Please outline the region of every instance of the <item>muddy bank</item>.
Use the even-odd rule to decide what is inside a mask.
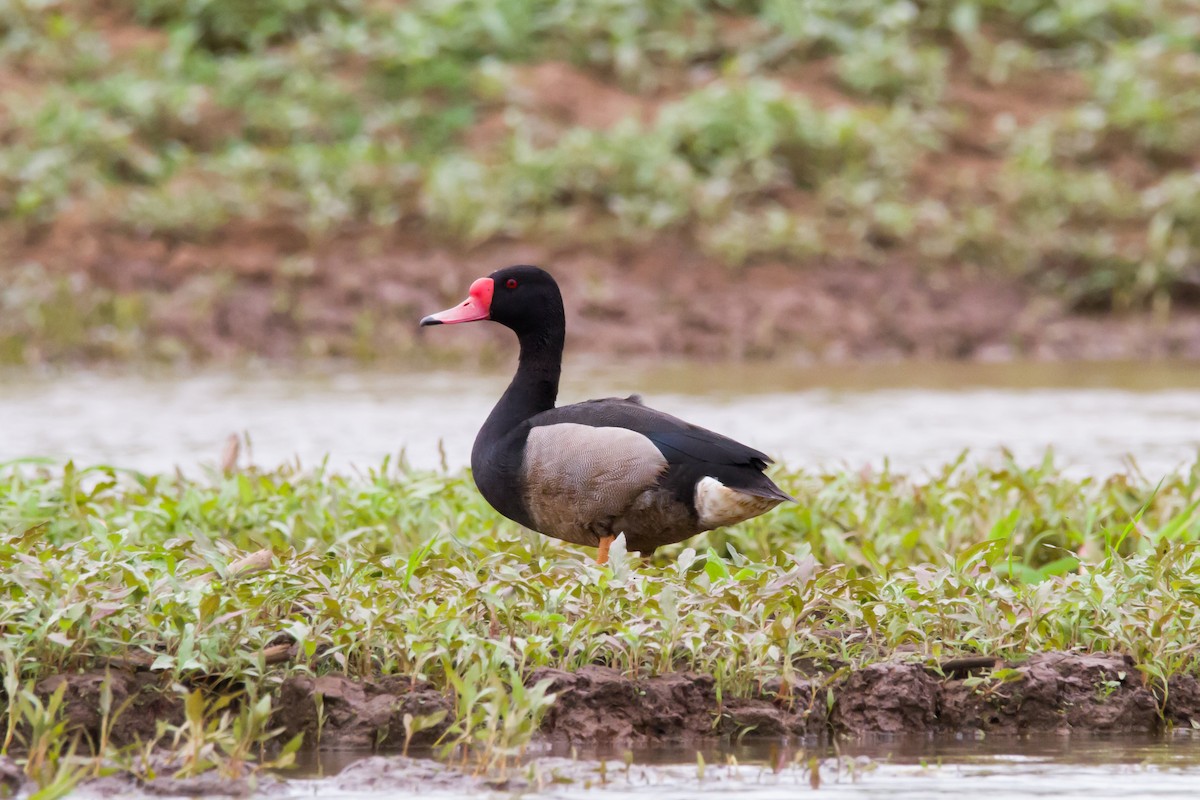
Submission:
[[[879,734],[950,733],[1147,733],[1162,729],[1166,723],[1191,727],[1193,719],[1200,723],[1200,685],[1192,676],[1176,676],[1167,693],[1154,692],[1128,656],[1051,653],[1035,655],[1021,664],[1006,665],[986,659],[960,659],[935,670],[917,664],[881,663],[865,667],[843,678],[819,677],[765,683],[758,697],[717,699],[712,677],[679,672],[634,683],[609,669],[590,667],[573,674],[539,669],[531,679],[550,678],[558,700],[543,720],[542,731],[547,737],[578,743],[609,741],[634,744],[663,739],[675,740],[726,735],[817,738]]]
[[[434,744],[451,725],[454,709],[451,699],[428,685],[402,678],[385,678],[379,681],[357,682],[341,676],[298,676],[285,680],[279,691],[274,723],[284,727],[287,737],[302,733],[306,742],[325,748],[359,750],[383,746],[398,747],[406,742],[405,717],[433,719],[441,715],[441,720],[413,733],[408,743],[417,746]]]
[[[230,797],[295,796],[309,786],[312,797],[340,791],[355,794],[412,795],[423,792],[450,792],[460,795],[470,795],[491,790],[514,791],[537,790],[552,782],[562,782],[567,775],[570,780],[584,780],[595,773],[597,765],[590,762],[575,762],[564,759],[548,759],[532,768],[500,773],[478,768],[460,768],[430,759],[391,755],[359,758],[331,777],[310,782],[295,778],[287,771],[272,773],[261,771],[239,776],[219,775],[215,769],[195,777],[173,778],[167,770],[151,779],[120,770],[102,778],[85,780],[81,785],[88,795],[95,797]],[[18,772],[10,787],[12,792],[31,791],[36,787]],[[4,791],[3,775],[4,761],[0,759],[0,794]]]
[[[852,758],[795,758],[793,753],[782,751],[767,773],[761,766],[743,767],[719,764],[700,772],[694,763],[671,764],[615,763],[611,761],[545,756],[507,760],[498,764],[448,764],[426,758],[399,756],[362,756],[329,777],[316,778],[288,771],[235,778],[207,774],[194,778],[157,777],[148,781],[124,772],[84,781],[78,786],[84,796],[93,798],[220,797],[320,797],[345,793],[352,796],[405,797],[431,792],[457,797],[471,797],[486,793],[502,792],[517,795],[546,792],[558,797],[565,788],[590,794],[603,787],[620,789],[657,787],[687,796],[696,791],[745,789],[749,786],[813,787],[874,768],[874,762],[867,756]],[[0,796],[28,795],[36,791],[36,784],[19,775],[10,785],[0,781]],[[6,767],[18,770],[16,764],[0,756],[0,776]]]
[[[667,741],[678,743],[741,736],[820,740],[833,736],[986,732],[1001,734],[1094,732],[1129,734],[1155,732],[1166,724],[1187,727],[1200,720],[1200,683],[1191,675],[1174,676],[1167,692],[1147,681],[1129,657],[1109,654],[1051,653],[1035,655],[1020,663],[1004,664],[985,658],[957,659],[938,668],[895,662],[876,663],[844,676],[821,675],[763,683],[755,696],[719,698],[712,676],[681,671],[635,681],[608,667],[590,666],[574,672],[538,668],[527,677],[530,684],[547,679],[557,699],[542,721],[541,734],[549,743],[634,745]],[[454,706],[451,698],[425,683],[397,677],[371,681],[301,675],[285,679],[277,690],[273,723],[282,729],[281,741],[303,733],[306,745],[332,750],[398,749],[405,744],[405,720],[426,721],[411,736],[410,746],[432,745],[451,727]],[[114,707],[129,704],[112,725],[110,738],[116,744],[151,739],[158,719],[177,724],[183,719],[182,699],[160,677],[147,672],[112,672]],[[65,702],[69,726],[96,741],[99,737],[102,672],[56,676],[39,683],[38,692],[47,696],[66,681]]]
[[[270,774],[260,773],[237,777],[218,774],[215,770],[194,777],[176,778],[167,773],[148,779],[122,772],[95,779],[85,780],[81,785],[89,796],[108,798],[127,798],[135,796],[179,798],[188,797],[231,797],[268,796],[285,793],[287,788],[284,781]]]
[[[46,292],[46,306],[73,319],[23,343],[8,342],[3,358],[27,362],[140,358],[230,360],[252,355],[283,359],[310,357],[429,359],[452,353],[486,360],[512,348],[504,333],[484,325],[468,336],[432,335],[415,327],[421,316],[459,301],[472,279],[512,263],[534,263],[552,270],[563,285],[569,318],[568,348],[573,353],[835,362],[858,359],[1087,359],[1200,358],[1200,310],[1178,306],[1166,320],[1143,314],[1086,314],[1003,274],[951,268],[929,271],[900,259],[883,267],[850,260],[824,259],[801,265],[772,260],[734,271],[705,256],[686,237],[664,238],[636,247],[613,244],[586,249],[497,241],[466,251],[425,239],[419,232],[350,232],[309,247],[302,232],[283,224],[245,224],[226,231],[218,241],[203,244],[140,238],[94,225],[53,232],[24,245],[21,260],[41,264],[46,274],[26,278],[31,296]]]
[[[974,731],[1001,734],[1092,732],[1126,734],[1155,732],[1167,723],[1190,727],[1193,720],[1200,721],[1200,693],[1195,678],[1186,675],[1176,676],[1164,696],[1147,683],[1129,656],[1051,653],[1037,655],[1020,665],[997,665],[997,669],[967,669],[943,678],[920,666],[897,664],[876,664],[852,674],[835,689],[836,701],[827,720],[832,731],[845,734],[969,733]]]
[[[875,734],[889,736],[987,733],[999,736],[1049,734],[1113,734],[1136,738],[1159,732],[1169,725],[1189,729],[1200,720],[1200,683],[1190,675],[1175,676],[1166,692],[1145,681],[1130,657],[1107,654],[1049,653],[1036,655],[1018,664],[980,657],[955,659],[935,667],[884,661],[842,676],[824,675],[762,684],[755,696],[719,700],[712,676],[680,672],[635,681],[610,668],[593,666],[572,672],[540,668],[527,676],[530,683],[548,679],[557,698],[540,726],[543,743],[591,748],[710,747],[719,742],[775,741],[767,757],[774,779],[815,785],[846,767],[842,759],[812,760],[806,755],[836,739],[855,738],[868,746]],[[297,676],[284,680],[277,691],[273,724],[283,728],[282,739],[302,732],[310,746],[359,754],[378,748],[395,751],[403,745],[405,717],[438,720],[412,737],[412,746],[429,746],[448,730],[452,700],[428,685],[401,678],[356,682],[340,676]],[[536,791],[564,783],[589,788],[621,780],[638,784],[696,781],[698,766],[604,765],[595,761],[537,756],[528,761],[458,767],[430,760],[392,755],[359,759],[333,777],[311,782],[315,791],[376,792],[445,791],[466,794],[489,791]],[[234,775],[211,770],[196,777],[173,778],[175,756],[164,750],[151,768],[137,773],[115,764],[110,775],[83,784],[89,796],[242,796],[294,791],[296,777],[241,769]],[[157,675],[113,672],[113,699],[130,704],[111,730],[114,745],[144,737],[158,719],[182,721],[182,702]],[[99,672],[49,678],[36,687],[45,694],[66,683],[65,701],[71,728],[92,737],[98,732]],[[0,795],[34,790],[14,760],[0,757]]]

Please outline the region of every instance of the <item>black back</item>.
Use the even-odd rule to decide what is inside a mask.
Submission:
[[[680,500],[691,506],[695,484],[706,476],[714,477],[726,486],[752,495],[783,500],[793,500],[762,473],[772,461],[766,454],[730,438],[643,405],[638,398],[604,398],[556,408],[541,413],[530,419],[531,426],[573,423],[599,427],[621,427],[640,433],[652,441],[670,464],[662,484],[672,489]]]

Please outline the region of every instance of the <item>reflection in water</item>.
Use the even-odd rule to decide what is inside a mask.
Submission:
[[[555,747],[534,756],[543,775],[558,766],[564,782],[552,783],[537,796],[557,798],[606,797],[644,797],[651,794],[663,800],[681,800],[698,794],[747,796],[761,800],[774,800],[813,792],[807,772],[794,764],[807,764],[810,756],[822,758],[820,794],[854,797],[957,797],[1012,798],[1040,796],[1147,798],[1193,797],[1200,774],[1200,740],[1189,731],[1159,738],[1139,737],[1108,738],[1091,736],[969,737],[942,738],[908,737],[842,744],[837,753],[830,747],[803,752],[800,757],[770,741],[699,748],[707,765],[704,780],[697,779],[697,748],[667,745],[633,751],[634,767],[626,772],[623,751],[584,749],[576,754],[581,761],[608,760],[604,773],[592,765],[563,766],[565,752]],[[292,782],[290,796],[364,798],[382,796],[338,781],[337,777],[311,780],[318,775],[335,776],[354,760],[354,754],[332,754],[288,775],[311,778]],[[434,791],[440,797],[470,796],[450,791]],[[777,771],[768,767],[772,762],[783,766]]]
[[[1106,473],[1121,469],[1128,454],[1151,477],[1193,461],[1200,443],[1200,378],[1193,367],[912,365],[795,371],[777,367],[674,365],[651,371],[573,367],[563,388],[562,402],[640,391],[653,406],[743,440],[794,466],[830,467],[890,464],[899,469],[937,468],[969,448],[977,458],[995,458],[1003,446],[1027,463],[1038,459],[1052,446],[1060,463],[1077,473]],[[328,455],[333,467],[369,467],[402,450],[416,466],[465,465],[475,432],[507,382],[507,375],[463,373],[342,372],[329,374],[219,373],[167,377],[90,373],[45,377],[9,373],[0,384],[0,459],[41,456],[149,470],[213,463],[230,432],[249,432],[257,464],[271,466],[297,458],[310,467]]]
[[[1156,736],[1135,734],[1126,736],[1034,734],[1019,736],[986,736],[978,738],[968,735],[923,736],[917,735],[867,737],[863,739],[823,745],[805,750],[805,755],[816,755],[822,758],[847,758],[866,757],[874,761],[898,764],[990,762],[1013,757],[1062,765],[1146,765],[1191,767],[1200,770],[1200,736],[1189,730]],[[743,764],[766,764],[781,751],[780,745],[773,739],[751,739],[736,743],[709,743],[702,747],[662,744],[633,751],[635,763],[666,764],[695,763],[698,750],[708,763],[723,764],[730,755]],[[598,760],[624,760],[625,749],[596,747],[576,750],[577,757]],[[554,746],[547,749],[548,755],[571,756],[570,747]],[[782,747],[782,756],[789,760],[796,750]]]

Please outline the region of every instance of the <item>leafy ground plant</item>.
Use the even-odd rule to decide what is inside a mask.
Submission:
[[[160,729],[155,740],[175,753],[174,770],[229,769],[272,755],[263,746],[281,746],[271,716],[274,693],[290,675],[339,675],[360,680],[395,676],[435,687],[455,698],[441,741],[450,753],[483,752],[501,760],[521,751],[554,699],[546,683],[526,687],[525,676],[540,666],[570,670],[601,662],[635,678],[685,669],[710,674],[725,697],[754,692],[763,681],[814,668],[851,669],[905,652],[918,661],[977,654],[1006,657],[1073,648],[1127,653],[1156,680],[1195,671],[1200,601],[1200,466],[1153,484],[1136,474],[1077,480],[1065,477],[1048,462],[1035,467],[954,465],[919,479],[892,474],[784,472],[779,479],[801,502],[749,523],[661,550],[650,563],[624,557],[601,569],[587,554],[518,529],[485,506],[466,476],[413,471],[387,464],[363,476],[255,470],[197,480],[95,467],[9,465],[0,470],[0,559],[7,577],[0,589],[0,652],[6,665],[7,747],[24,752],[39,776],[73,747],[54,694],[31,693],[46,678],[134,663],[184,694],[187,713],[177,727]],[[443,720],[409,716],[403,739]],[[105,715],[121,706],[110,695]]]

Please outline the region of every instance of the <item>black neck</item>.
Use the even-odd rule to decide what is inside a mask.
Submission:
[[[495,441],[505,433],[536,414],[554,408],[558,392],[565,337],[565,321],[560,319],[542,325],[536,330],[517,331],[520,347],[519,364],[514,378],[490,414],[479,434],[479,440]]]

